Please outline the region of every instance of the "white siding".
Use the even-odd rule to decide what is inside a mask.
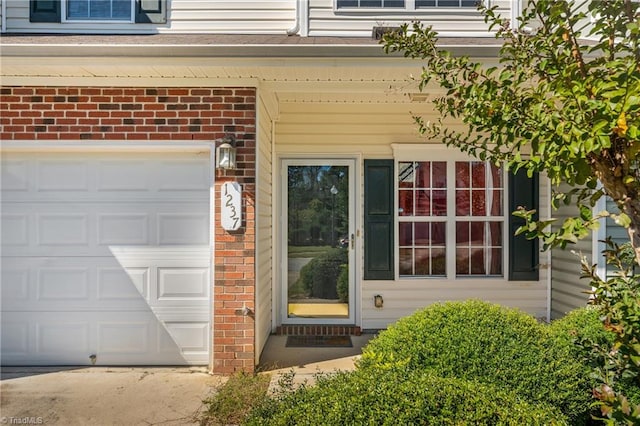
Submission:
[[[333,103],[280,103],[280,117],[276,127],[276,153],[283,156],[303,153],[359,155],[363,158],[392,158],[391,143],[425,143],[419,135],[410,113],[432,113],[431,105],[419,103]],[[420,308],[439,301],[476,298],[522,309],[539,318],[547,318],[547,276],[544,268],[538,282],[510,282],[504,279],[479,280],[475,279],[451,281],[432,279],[405,279],[393,281],[361,281],[357,284],[361,289],[356,308],[361,319],[359,325],[365,329],[380,329]],[[373,305],[373,297],[380,293],[384,299],[384,308],[376,309]],[[542,205],[548,204],[548,193],[541,191]],[[363,202],[362,197],[359,201],[362,212]]]
[[[334,0],[309,0],[309,36],[330,36],[334,35],[371,37],[373,26],[398,26],[403,23],[418,20],[432,27],[442,35],[453,34],[457,35],[486,33],[489,37],[488,28],[483,19],[475,8],[435,8],[403,12],[397,11],[384,13],[380,10],[354,11],[353,9],[348,11],[338,10],[334,8]],[[509,14],[510,0],[496,0],[490,4],[499,6],[499,12],[505,15]]]
[[[258,97],[257,132],[257,151],[256,155],[257,167],[257,202],[256,267],[256,334],[256,365],[259,361],[259,357],[273,328],[272,321],[272,290],[274,277],[273,267],[274,245],[272,219],[273,204],[272,165],[272,128],[273,124],[270,98],[265,98],[260,91]]]
[[[552,268],[551,315],[552,319],[562,317],[572,310],[587,305],[588,295],[583,292],[590,290],[589,281],[585,279],[580,279],[581,272],[580,259],[577,253],[591,259],[593,250],[591,236],[572,245],[568,245],[566,249],[552,249]],[[562,223],[566,218],[577,214],[577,208],[572,205],[562,207],[557,211],[553,212],[553,217],[558,219],[558,223]],[[567,189],[564,185],[561,190]]]
[[[166,24],[104,23],[93,22],[29,23],[29,0],[7,0],[7,30],[13,32],[103,33],[190,33],[265,34],[276,33],[281,34],[294,25],[296,12],[294,0],[257,1],[239,0],[170,0]]]

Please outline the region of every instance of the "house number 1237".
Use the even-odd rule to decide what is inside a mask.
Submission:
[[[221,192],[221,224],[224,230],[234,231],[239,229],[242,223],[242,190],[240,184],[236,182],[227,182],[222,185]]]

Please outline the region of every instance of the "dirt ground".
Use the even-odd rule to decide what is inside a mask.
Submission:
[[[2,379],[0,383],[0,425],[11,424],[62,425],[186,425],[196,423],[197,416],[202,407],[202,401],[224,381],[223,377],[208,375],[206,368],[143,368],[112,368],[102,367],[80,368],[28,368],[6,367],[2,369]]]

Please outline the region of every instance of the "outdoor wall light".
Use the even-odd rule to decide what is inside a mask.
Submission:
[[[382,295],[378,295],[380,294],[374,296],[374,306],[377,308],[382,308],[384,303]]]
[[[219,141],[221,141],[220,145],[216,149],[216,169],[221,170],[232,170],[236,169],[236,146],[235,148],[236,140],[233,135],[224,135],[226,136]]]

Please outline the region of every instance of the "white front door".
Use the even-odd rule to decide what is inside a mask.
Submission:
[[[350,159],[284,159],[282,163],[281,187],[283,191],[281,209],[281,232],[282,308],[281,319],[283,324],[354,324],[355,314],[355,261],[356,257],[355,230],[355,161]]]
[[[2,153],[2,330],[2,363],[6,365],[151,365],[208,364],[210,349],[210,216],[209,211],[210,175],[209,155],[192,153]]]

